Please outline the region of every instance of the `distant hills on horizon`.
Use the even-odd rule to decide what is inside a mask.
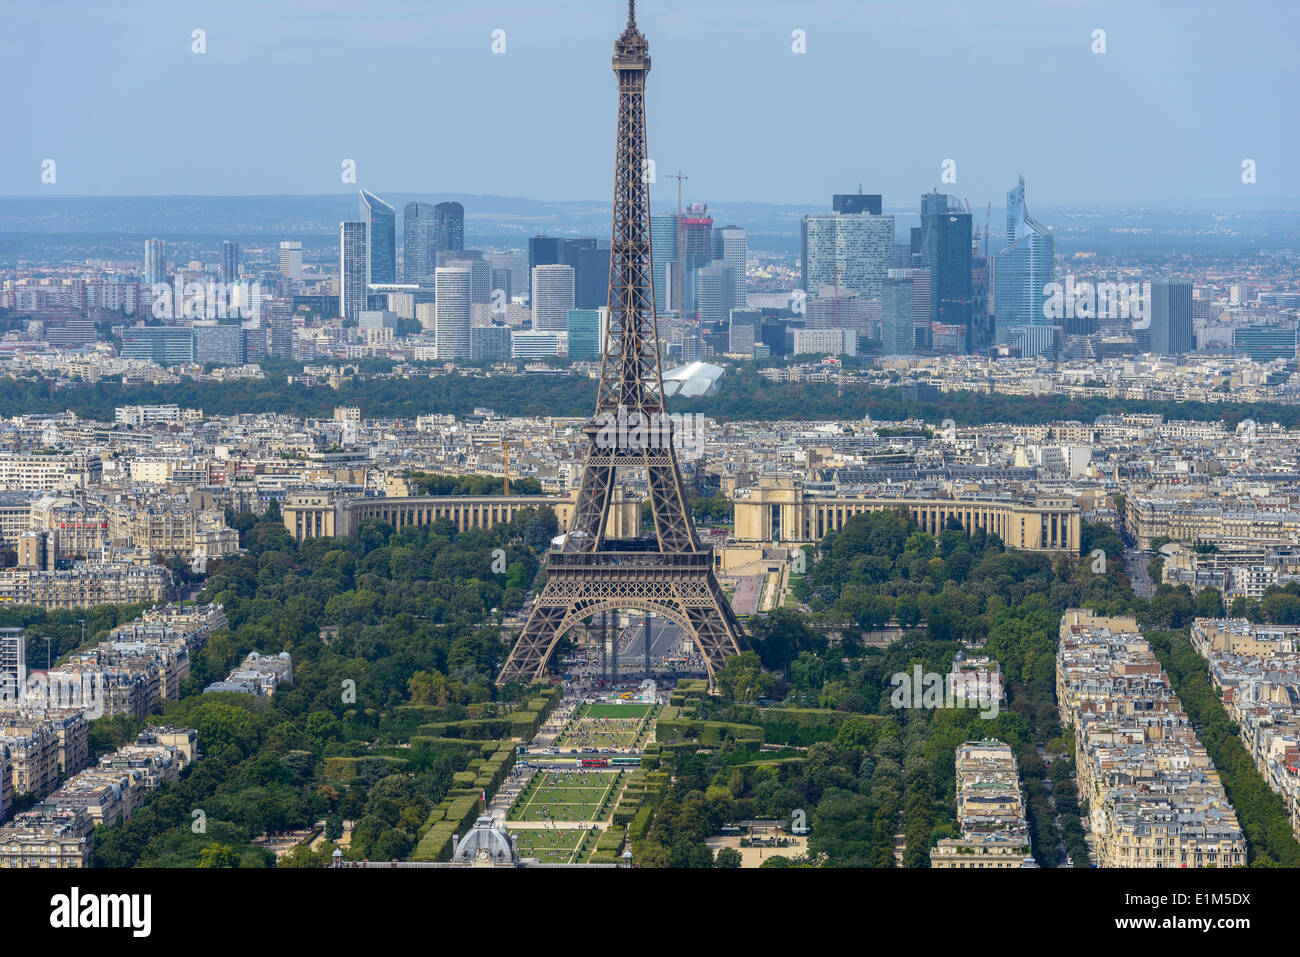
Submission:
[[[50,196],[0,197],[0,233],[12,234],[3,245],[13,247],[22,235],[49,237],[88,234],[124,236],[193,237],[324,240],[336,236],[339,221],[356,218],[358,189],[333,194],[214,196]],[[1300,247],[1300,199],[1273,206],[1264,198],[1243,209],[1243,203],[1154,203],[1141,207],[1065,207],[1034,204],[1035,216],[1055,230],[1060,247],[1126,244],[1149,250],[1155,240],[1188,251],[1209,246],[1228,249]],[[454,200],[466,207],[466,245],[525,246],[530,236],[608,236],[611,200],[547,200],[474,194],[377,192],[400,211],[408,201],[440,202]],[[829,195],[824,204],[769,203],[750,201],[709,202],[709,211],[719,225],[734,224],[748,229],[751,249],[798,250],[800,218],[806,213],[829,212]],[[920,219],[915,206],[886,205],[885,212],[895,214],[900,242]],[[987,213],[994,239],[1002,233],[1006,213],[1000,206],[990,212],[976,204],[971,210],[980,229]],[[672,213],[676,203],[655,201],[653,212]]]

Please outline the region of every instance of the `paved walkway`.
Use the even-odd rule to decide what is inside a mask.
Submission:
[[[731,604],[736,616],[750,616],[757,612],[762,590],[763,577],[759,575],[751,575],[738,578],[732,598]]]

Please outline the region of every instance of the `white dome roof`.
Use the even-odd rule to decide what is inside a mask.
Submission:
[[[516,852],[508,834],[504,828],[497,827],[491,817],[482,816],[477,819],[474,827],[458,842],[453,855],[453,862],[457,864],[504,864],[513,865],[518,863]]]

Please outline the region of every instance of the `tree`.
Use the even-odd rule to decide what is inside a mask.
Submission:
[[[730,847],[722,847],[717,852],[714,862],[714,866],[720,868],[740,868],[742,858],[739,851]]]
[[[237,868],[240,864],[240,856],[232,846],[223,844],[213,844],[203,848],[200,852],[198,867],[203,868]]]
[[[763,672],[758,655],[750,650],[728,657],[716,674],[718,690],[723,697],[742,704],[751,703],[771,690],[774,684],[772,676]]]
[[[754,646],[763,664],[768,669],[787,670],[799,653],[806,650],[820,653],[826,646],[826,639],[812,630],[802,615],[790,609],[778,608],[759,624],[755,626]]]
[[[853,716],[846,719],[840,728],[833,743],[834,751],[843,752],[849,750],[860,750],[870,748],[877,737],[877,730],[875,726],[867,722],[864,718]]]
[[[1197,597],[1196,604],[1196,617],[1215,618],[1222,618],[1225,612],[1223,599],[1221,593],[1216,589],[1211,587],[1203,589]]]
[[[875,857],[871,830],[863,825],[875,818],[875,807],[870,799],[862,795],[837,789],[825,795],[814,811],[812,832],[807,845],[811,854],[826,854],[829,863],[842,866],[869,866]]]
[[[341,734],[340,723],[334,715],[323,711],[316,711],[308,715],[306,722],[306,732],[311,741],[318,745],[337,739]]]
[[[646,839],[632,843],[632,848],[634,862],[638,867],[657,868],[665,868],[670,866],[669,850],[657,841]]]

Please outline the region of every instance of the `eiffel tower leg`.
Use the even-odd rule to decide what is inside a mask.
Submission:
[[[554,644],[558,639],[557,630],[564,619],[567,608],[544,604],[545,589],[528,617],[523,631],[509,655],[497,681],[500,686],[512,680],[527,684],[544,676]]]
[[[727,658],[744,650],[741,644],[743,632],[731,608],[714,579],[710,576],[709,584],[710,604],[689,604],[684,608],[696,647],[702,653],[710,690],[716,689],[716,672],[724,663]]]

